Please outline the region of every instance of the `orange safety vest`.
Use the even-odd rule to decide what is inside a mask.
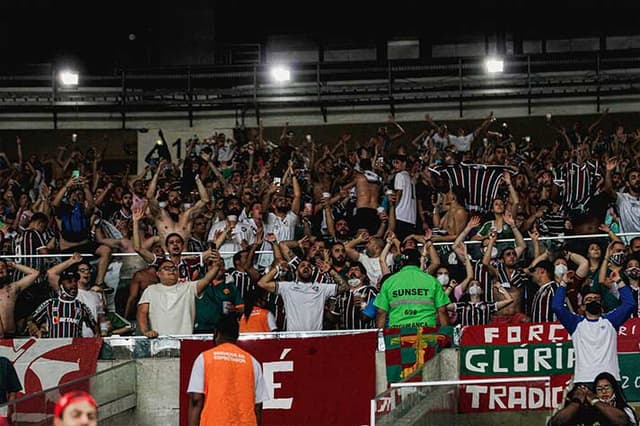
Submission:
[[[243,333],[266,332],[270,332],[269,325],[267,320],[269,311],[258,306],[254,306],[252,311],[248,319],[243,314],[240,320],[240,332]]]
[[[256,425],[257,422],[254,409],[255,405],[255,384],[253,364],[251,355],[234,344],[228,343],[223,343],[203,353],[205,378],[204,383],[205,400],[200,419],[200,426],[229,425]]]

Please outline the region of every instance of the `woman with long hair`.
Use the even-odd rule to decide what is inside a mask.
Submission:
[[[638,419],[636,413],[627,403],[621,387],[612,374],[604,372],[597,375],[593,383],[593,389],[585,385],[578,385],[569,393],[564,407],[551,418],[549,424],[553,426],[564,425],[638,425]]]

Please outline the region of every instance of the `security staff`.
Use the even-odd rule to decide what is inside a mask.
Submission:
[[[449,325],[449,320],[446,311],[446,306],[450,301],[438,280],[420,269],[420,252],[415,249],[408,249],[403,254],[403,266],[401,270],[389,277],[382,286],[374,304],[378,309],[376,317],[376,324],[377,328],[383,328],[389,314],[389,327],[419,327],[423,326],[432,327],[436,326],[436,312],[440,325]]]

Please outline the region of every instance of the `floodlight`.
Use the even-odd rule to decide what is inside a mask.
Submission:
[[[271,70],[271,75],[274,80],[275,81],[279,83],[284,83],[290,81],[291,77],[289,69],[283,66],[274,66]]]
[[[69,70],[64,70],[59,73],[59,77],[62,84],[66,86],[77,86],[79,81],[79,75],[77,72]]]
[[[496,58],[488,58],[485,63],[486,68],[487,72],[492,74],[499,73],[503,72],[504,68],[504,62],[502,59]]]

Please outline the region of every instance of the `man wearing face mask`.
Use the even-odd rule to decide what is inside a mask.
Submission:
[[[623,282],[618,283],[621,305],[609,312],[603,313],[602,302],[602,296],[588,288],[583,295],[583,302],[585,310],[584,316],[571,313],[565,304],[567,282],[571,279],[572,271],[565,273],[553,298],[552,307],[554,313],[571,336],[575,352],[574,383],[591,384],[597,375],[603,371],[612,374],[616,380],[620,380],[620,375],[617,351],[617,341],[618,329],[631,315],[635,308],[635,303],[630,288]]]
[[[472,325],[484,325],[489,324],[491,316],[500,309],[508,305],[513,302],[513,298],[499,283],[495,283],[493,288],[505,298],[497,302],[484,302],[482,293],[483,293],[481,282],[473,279],[468,286],[469,301],[465,302],[461,302],[451,303],[447,305],[447,310],[457,313],[458,322],[463,326]]]
[[[370,301],[375,298],[378,292],[374,286],[369,285],[369,280],[364,266],[359,262],[351,265],[346,274],[349,287],[349,291],[342,294],[337,301],[340,305],[339,311],[341,312],[340,325],[340,329],[369,329],[374,327],[373,321],[369,318],[362,315],[362,311],[366,308]]]
[[[636,304],[636,308],[632,311],[631,317],[640,317],[640,261],[636,257],[632,257],[625,262],[624,269],[624,276],[625,282],[631,290],[633,298]]]
[[[491,303],[495,302],[493,282],[494,282],[493,277],[487,267],[483,264],[482,259],[472,259],[472,263],[474,272],[474,279],[480,283],[482,290],[482,295],[484,302]],[[479,225],[481,221],[480,216],[476,216],[471,217],[471,218],[462,232],[458,236],[454,242],[454,246],[464,242],[469,233]],[[498,266],[496,260],[498,253],[497,247],[492,246],[489,253],[491,265],[495,268]],[[480,253],[483,258],[484,256],[489,244],[489,238],[482,240],[480,247]]]

